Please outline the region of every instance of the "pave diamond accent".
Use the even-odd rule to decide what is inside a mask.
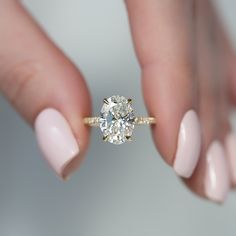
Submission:
[[[104,103],[101,110],[100,117],[100,128],[103,134],[104,140],[114,144],[121,144],[130,139],[131,136],[134,128],[135,120],[134,112],[131,104],[131,100],[126,98],[122,96],[117,95],[108,98],[104,100]]]
[[[154,117],[136,117],[135,120],[135,124],[139,125],[150,124],[155,124],[156,122]]]

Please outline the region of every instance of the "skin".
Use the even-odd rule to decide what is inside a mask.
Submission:
[[[201,0],[190,1],[176,0],[157,1],[153,0],[126,0],[125,2],[130,22],[130,26],[137,55],[142,71],[142,80],[143,92],[147,108],[152,116],[158,117],[158,124],[153,130],[153,137],[155,145],[163,158],[169,165],[173,165],[176,149],[179,126],[184,113],[194,107],[200,118],[203,136],[203,141],[200,161],[192,177],[184,181],[187,187],[200,196],[205,197],[203,189],[203,177],[206,167],[206,151],[211,142],[216,138],[223,143],[226,135],[230,130],[229,119],[229,112],[236,103],[236,83],[235,56],[214,9],[209,1]],[[39,27],[17,0],[0,0],[0,7],[0,89],[27,122],[32,126],[38,113],[44,108],[53,107],[59,110],[68,121],[79,143],[81,153],[79,157],[65,169],[65,176],[78,166],[88,147],[89,137],[89,129],[83,125],[83,117],[90,115],[91,110],[90,95],[83,76],[73,64],[55,45]]]

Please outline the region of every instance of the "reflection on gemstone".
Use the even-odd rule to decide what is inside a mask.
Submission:
[[[106,141],[107,141],[114,144],[121,144],[127,141],[127,137],[131,137],[134,127],[135,116],[134,115],[133,109],[129,100],[122,96],[116,95],[118,96],[113,96],[106,99],[101,110],[100,123],[100,128]]]

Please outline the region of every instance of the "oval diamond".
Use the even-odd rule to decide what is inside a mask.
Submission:
[[[116,95],[117,96],[113,96],[106,99],[101,110],[100,121],[100,128],[103,134],[104,139],[109,142],[115,144],[121,144],[130,139],[131,136],[134,128],[134,122],[135,118],[133,109],[130,100],[129,100],[122,96]]]

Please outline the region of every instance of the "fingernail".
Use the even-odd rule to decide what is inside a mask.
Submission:
[[[225,141],[226,149],[226,154],[229,161],[229,166],[231,179],[233,184],[236,185],[236,134],[232,132],[226,136],[226,143]]]
[[[192,174],[197,164],[200,155],[201,145],[201,134],[200,123],[197,115],[195,111],[193,110],[188,110],[190,111],[186,112],[184,116],[180,125],[180,128],[178,138],[178,143],[174,164],[174,169],[177,174],[182,177],[189,178]]]
[[[42,111],[37,117],[35,121],[35,131],[39,146],[44,156],[51,166],[59,176],[64,178],[63,173],[65,168],[79,153],[79,148],[77,142],[67,121],[61,113],[54,109],[49,108]]]
[[[205,192],[207,197],[211,200],[217,202],[224,202],[227,196],[229,189],[229,173],[227,163],[225,157],[224,149],[222,145],[218,141],[214,141],[209,147],[206,156],[206,166],[205,187]]]

